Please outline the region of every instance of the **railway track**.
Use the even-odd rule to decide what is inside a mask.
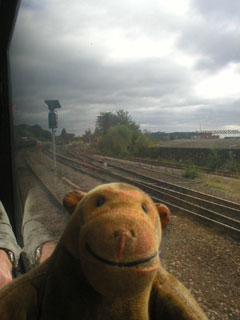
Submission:
[[[169,175],[174,178],[177,183],[168,182],[160,180],[161,179],[165,176],[165,173],[160,173],[161,178],[153,178],[147,175],[142,173],[135,170],[128,169],[124,167],[120,167],[120,170],[124,170],[125,171],[141,178],[147,179],[151,183],[153,183],[166,188],[170,190],[172,190],[188,195],[205,200],[206,201],[212,202],[216,203],[225,207],[229,207],[234,208],[238,210],[240,210],[240,204],[229,201],[216,197],[188,188],[186,188],[184,184],[187,179],[181,178],[180,178],[176,176]],[[108,161],[108,166],[114,168],[119,169],[119,166],[114,163]],[[154,173],[159,174],[159,172],[149,169]]]
[[[62,209],[62,198],[59,198],[52,190],[44,181],[36,172],[33,167],[30,163],[30,162],[25,159],[25,164],[26,166],[37,181],[41,186],[42,188],[50,198],[51,200],[57,207]]]
[[[156,174],[160,175],[160,178],[153,178],[147,175],[142,173],[135,170],[128,169],[128,162],[127,165],[127,169],[125,166],[125,161],[121,160],[116,166],[116,160],[108,157],[98,157],[86,155],[87,156],[77,156],[82,160],[88,158],[92,163],[97,162],[100,164],[104,163],[106,158],[108,168],[111,167],[120,170],[124,171],[128,174],[131,174],[136,177],[142,178],[146,179],[151,183],[156,184],[165,188],[179,192],[185,194],[183,195],[188,195],[205,200],[206,201],[216,203],[225,207],[236,208],[234,209],[240,210],[240,204],[236,203],[220,198],[216,197],[185,187],[186,181],[187,179],[167,174],[146,168],[146,170]],[[177,184],[175,183],[163,181],[166,175],[169,179],[169,175],[173,179],[175,179],[171,181],[177,182]],[[76,157],[76,155],[72,153],[69,155]],[[195,184],[197,183],[192,183]]]
[[[103,181],[109,182],[110,177],[116,181],[120,181],[132,184],[144,190],[152,197],[155,202],[161,202],[166,204],[173,212],[186,214],[190,217],[196,218],[225,232],[229,233],[234,237],[240,239],[240,205],[235,203],[218,198],[189,189],[176,185],[160,181],[151,177],[139,173],[133,170],[127,169],[108,163],[107,167],[95,159],[91,162],[85,158],[85,161],[71,158],[57,153],[57,160],[73,168],[91,176],[98,177]]]
[[[175,274],[183,283],[201,298],[201,304],[204,307],[209,318],[220,319],[220,317],[228,318],[230,313],[237,320],[239,314],[238,307],[239,297],[236,282],[239,278],[237,272],[239,264],[238,254],[239,250],[239,242],[220,235],[214,232],[208,227],[206,228],[199,224],[180,216],[173,219],[169,227],[164,230],[161,248],[161,259],[168,271]],[[74,182],[64,180],[68,184],[67,189],[78,188],[78,183],[81,183],[82,175],[74,174],[71,169],[65,168],[58,164],[59,173],[62,172],[65,177],[70,178]],[[41,171],[37,172],[44,178],[48,176],[47,180],[51,180],[51,167],[52,161],[44,157],[42,162],[38,156],[35,161],[47,168],[46,175],[41,175]],[[86,174],[88,170],[81,164],[82,172]],[[89,167],[93,168],[97,166],[92,163]],[[35,169],[35,164],[33,160],[33,169]],[[227,298],[224,294],[228,291]],[[71,167],[75,167],[74,162]],[[92,175],[96,177],[97,173]]]
[[[160,169],[159,171],[159,167],[153,167],[149,165],[142,163],[135,162],[127,160],[122,160],[109,157],[98,156],[94,156],[95,159],[100,162],[106,162],[112,165],[116,164],[117,166],[122,165],[126,168],[132,168],[140,173],[143,172],[148,172],[155,176],[160,176],[160,180],[180,185],[185,186],[191,186],[204,184],[202,182],[198,182],[192,179],[188,179],[178,175],[174,174],[167,173]]]
[[[185,167],[183,165],[179,164],[173,164],[164,162],[160,162],[152,160],[135,158],[128,158],[129,161],[138,162],[149,164],[156,166],[160,166],[165,167],[176,169],[184,170]],[[229,177],[236,177],[236,173],[235,172],[220,170],[215,171],[208,168],[200,167],[198,167],[200,171],[204,172],[204,173],[222,176]]]
[[[131,161],[113,158],[109,157],[105,157],[97,155],[92,156],[88,155],[77,156],[80,160],[86,158],[90,160],[92,162],[96,161],[100,163],[104,163],[112,165],[116,164],[118,166],[122,165],[126,168],[127,167],[137,169],[140,171],[146,171],[150,172],[154,175],[158,175],[161,174],[161,180],[177,183],[181,185],[195,185],[200,183],[192,180],[191,180],[175,175],[161,171],[157,170],[156,168],[154,169],[148,165]],[[71,152],[67,154],[76,158],[75,154]]]

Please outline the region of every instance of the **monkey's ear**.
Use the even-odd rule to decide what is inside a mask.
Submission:
[[[86,193],[79,190],[74,190],[67,193],[63,200],[63,205],[70,214],[72,214],[72,213],[80,200],[86,195]]]
[[[169,209],[166,205],[162,204],[156,204],[156,207],[158,211],[161,222],[162,228],[166,227],[169,222],[171,218],[171,214]]]

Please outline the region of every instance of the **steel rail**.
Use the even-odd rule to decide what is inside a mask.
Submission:
[[[133,161],[140,162],[148,164],[151,164],[156,166],[160,166],[172,168],[182,170],[184,170],[184,166],[180,164],[174,164],[162,162],[158,162],[158,161],[144,159],[134,158],[128,158],[129,161]],[[230,171],[218,170],[216,171],[208,168],[202,167],[198,167],[199,170],[205,173],[221,176],[230,177],[236,177],[236,172]]]
[[[124,171],[128,174],[131,174],[140,178],[143,178],[145,182],[147,180],[151,183],[156,186],[165,188],[171,191],[182,193],[187,200],[187,196],[193,197],[195,202],[201,204],[199,201],[200,199],[206,201],[206,207],[210,209],[214,209],[217,204],[222,211],[229,214],[232,218],[240,218],[240,204],[233,202],[217,197],[210,195],[188,188],[179,185],[164,181],[145,175],[134,170],[129,169],[121,167],[110,162],[108,162],[108,166],[114,168],[118,170]],[[87,158],[97,161],[102,162],[89,156]],[[122,160],[121,163],[122,165]]]
[[[57,207],[62,208],[62,199],[60,199],[56,196],[54,194],[51,189],[36,172],[33,168],[31,164],[25,158],[24,161],[26,165],[29,170],[39,183],[43,189],[50,197],[54,203]]]
[[[71,163],[75,170],[79,170],[80,165],[80,170],[86,174],[90,174],[97,178],[96,175],[101,175],[101,180],[103,179],[102,175],[104,175],[106,180],[106,175],[113,177],[118,181],[123,181],[134,185],[139,187],[148,193],[152,197],[159,202],[162,202],[169,206],[172,210],[180,212],[186,214],[194,216],[208,223],[210,223],[222,228],[223,230],[231,233],[234,237],[240,238],[240,221],[229,217],[223,214],[193,203],[194,198],[192,197],[187,200],[182,198],[187,195],[179,193],[175,191],[170,194],[170,190],[165,188],[153,186],[143,181],[140,181],[135,178],[131,177],[127,177],[121,174],[114,172],[109,168],[102,167],[95,165],[90,165],[85,162],[79,162],[78,160],[57,154],[58,161],[61,157],[61,162],[65,162]]]

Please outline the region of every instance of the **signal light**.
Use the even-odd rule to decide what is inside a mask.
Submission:
[[[57,122],[57,114],[54,112],[49,112],[48,117],[48,121],[49,127],[50,129],[54,129],[57,128],[58,123]]]

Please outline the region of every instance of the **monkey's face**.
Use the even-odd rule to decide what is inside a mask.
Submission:
[[[74,211],[74,217],[82,217],[77,220],[71,219],[79,224],[78,235],[75,239],[78,243],[74,252],[74,256],[80,260],[82,270],[91,285],[100,293],[106,295],[124,295],[136,293],[142,291],[151,283],[159,264],[159,257],[158,252],[161,236],[161,228],[159,214],[153,202],[145,193],[134,187],[124,184],[109,184],[96,188],[85,196]]]

